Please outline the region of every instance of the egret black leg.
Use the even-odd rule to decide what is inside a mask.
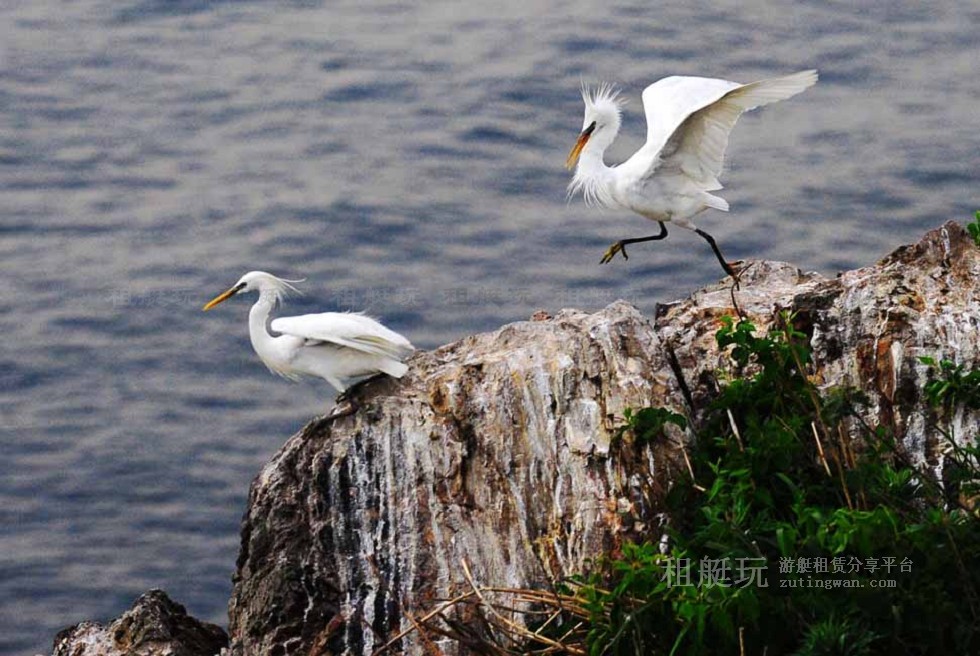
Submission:
[[[354,397],[357,387],[358,386],[354,385],[339,393],[335,399],[334,406],[329,416],[332,418],[347,416],[356,413],[359,408],[359,404]]]
[[[351,415],[357,412],[359,408],[358,402],[349,395],[347,391],[337,396],[334,407],[329,416],[331,418],[341,417]]]
[[[625,260],[629,258],[625,249],[626,245],[657,240],[661,240],[667,237],[667,230],[664,222],[658,222],[661,230],[659,234],[641,238],[636,238],[621,240],[610,246],[600,261],[601,264],[609,263],[614,258],[616,254],[621,253]]]
[[[343,416],[357,411],[359,407],[356,397],[362,389],[363,390],[368,383],[375,381],[385,376],[383,372],[378,372],[358,381],[339,394],[335,400],[335,409],[331,416]]]
[[[696,228],[695,232],[704,238],[708,242],[722,267],[728,275],[737,281],[737,275],[736,273],[724,258],[720,250],[713,237],[703,230]]]

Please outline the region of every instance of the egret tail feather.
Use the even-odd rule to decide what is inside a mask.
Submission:
[[[703,195],[704,202],[707,207],[726,212],[728,212],[730,208],[729,203],[723,198],[705,192]]]
[[[395,378],[400,378],[406,374],[409,368],[406,364],[395,360],[384,360],[378,363],[378,367],[381,371]]]

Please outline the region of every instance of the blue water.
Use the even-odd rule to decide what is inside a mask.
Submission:
[[[597,265],[609,242],[650,231],[643,219],[566,204],[564,159],[581,125],[580,79],[619,81],[632,101],[610,161],[626,158],[646,134],[638,95],[644,85],[670,73],[702,74],[744,81],[818,67],[822,82],[799,97],[743,118],[732,138],[725,193],[733,212],[702,217],[730,258],[781,258],[824,273],[864,265],[948,218],[967,220],[979,204],[980,56],[976,3],[804,2],[792,8],[761,2],[715,2],[709,9],[634,2],[280,2],[177,0],[4,0],[0,5],[0,332],[0,654],[47,652],[56,630],[81,620],[114,618],[144,589],[162,586],[197,616],[224,624],[247,489],[254,474],[290,434],[330,404],[327,385],[291,384],[269,375],[249,348],[243,299],[204,315],[200,305],[252,268],[309,280],[290,312],[364,308],[425,348],[564,305],[595,310],[622,296],[647,310],[721,277],[704,241],[676,228],[666,242],[632,248],[630,261]]]

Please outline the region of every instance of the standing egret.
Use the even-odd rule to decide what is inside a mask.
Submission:
[[[302,282],[285,280],[261,271],[253,271],[243,275],[235,285],[206,304],[202,309],[206,311],[241,292],[257,291],[259,295],[249,314],[249,330],[252,346],[263,362],[274,373],[293,380],[305,375],[323,378],[342,394],[352,385],[381,373],[400,379],[409,368],[403,361],[415,350],[407,339],[363,314],[332,312],[270,319],[271,312],[289,292],[299,292],[291,283]]]
[[[580,191],[587,203],[612,208],[630,210],[660,224],[660,233],[646,237],[621,240],[611,245],[600,261],[608,264],[618,252],[628,259],[625,245],[663,239],[667,236],[666,221],[693,230],[707,241],[727,274],[735,278],[735,272],[723,257],[713,237],[693,224],[690,219],[709,207],[727,212],[730,205],[723,199],[710,193],[723,187],[718,181],[730,133],[742,112],[797,95],[814,84],[819,77],[814,69],[791,75],[744,84],[718,79],[672,76],[651,84],[643,91],[642,98],[647,124],[646,144],[622,164],[612,167],[604,165],[603,154],[615,139],[620,128],[622,103],[617,89],[605,84],[591,91],[583,86],[582,96],[586,106],[583,129],[566,162],[567,169],[576,168],[568,188],[569,197]]]

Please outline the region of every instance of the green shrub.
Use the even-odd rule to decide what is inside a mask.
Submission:
[[[722,377],[722,390],[689,452],[692,475],[676,482],[666,497],[670,551],[661,554],[659,534],[651,534],[646,543],[626,545],[619,556],[602,559],[597,570],[574,590],[589,614],[588,653],[593,654],[795,654],[799,656],[889,654],[980,654],[980,522],[971,501],[980,489],[980,450],[952,443],[951,434],[942,431],[960,500],[954,503],[929,472],[916,466],[886,431],[862,425],[855,412],[865,399],[853,390],[818,391],[806,375],[811,358],[806,337],[793,328],[791,316],[782,315],[768,334],[760,337],[751,322],[728,319],[717,334],[718,345],[731,349],[732,371]],[[980,408],[980,374],[946,362],[923,359],[938,375],[925,389],[926,398],[942,413],[958,407]],[[643,442],[659,439],[667,423],[685,428],[684,417],[664,408],[648,408],[629,414],[621,435]],[[856,444],[847,438],[857,426],[863,435]]]
[[[967,229],[977,246],[980,247],[980,211],[976,211],[975,214],[974,220],[966,225]]]

